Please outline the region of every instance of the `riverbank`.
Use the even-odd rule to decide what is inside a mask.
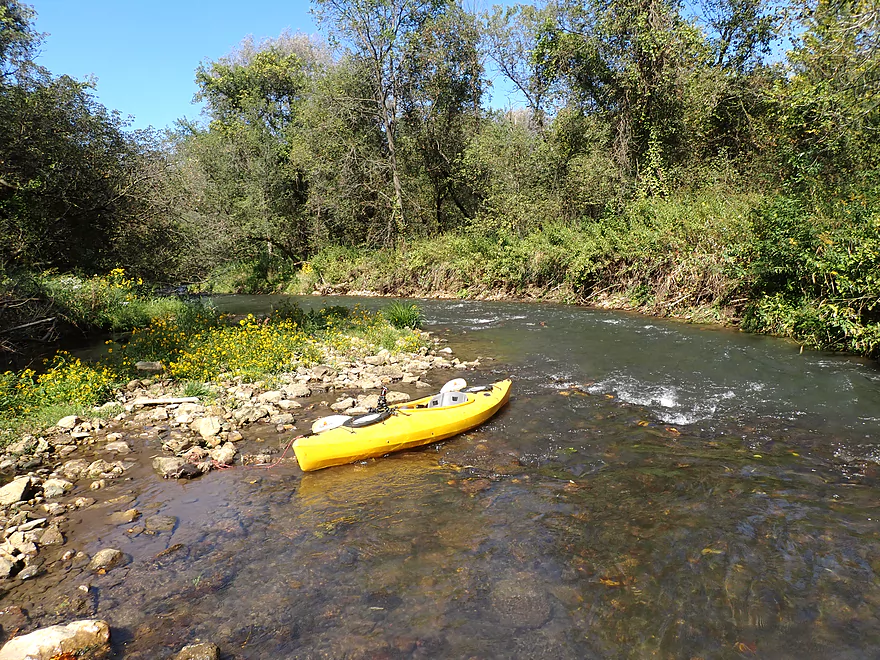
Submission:
[[[129,506],[142,490],[154,488],[157,478],[187,480],[214,470],[242,469],[263,470],[297,463],[289,445],[295,436],[308,430],[316,418],[339,412],[357,414],[377,405],[380,387],[388,387],[388,403],[403,402],[423,395],[438,387],[430,375],[435,370],[444,374],[441,379],[459,377],[479,366],[479,361],[461,362],[439,340],[420,333],[425,345],[414,352],[381,350],[352,359],[339,352],[328,353],[324,362],[253,382],[239,376],[207,383],[201,396],[180,397],[178,383],[161,375],[132,380],[89,414],[65,416],[38,436],[28,435],[6,447],[0,459],[0,470],[12,479],[0,489],[0,529],[4,529],[0,550],[0,590],[9,596],[22,593],[25,603],[29,584],[55,582],[76,572],[88,584],[89,576],[106,574],[129,563],[125,553],[117,547],[104,547],[90,555],[82,551],[75,521],[104,509],[111,524],[126,527],[125,535],[132,539],[173,530],[177,521]],[[15,618],[21,631],[28,631],[30,622],[70,621],[70,615],[88,615],[89,587],[85,588],[77,605],[49,614],[52,604],[0,616],[4,641],[10,636],[9,623]]]
[[[689,195],[639,200],[597,219],[566,223],[549,221],[526,233],[475,222],[467,228],[433,237],[411,238],[392,248],[324,247],[299,268],[261,264],[260,271],[248,264],[226,264],[208,282],[217,292],[372,295],[492,300],[539,300],[630,311],[697,322],[736,326],[746,331],[794,339],[806,347],[872,357],[880,356],[880,220],[873,201],[862,197],[824,200],[813,205],[788,197],[709,190]]]

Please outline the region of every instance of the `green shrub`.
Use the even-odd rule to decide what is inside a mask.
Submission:
[[[393,327],[401,329],[408,328],[413,329],[420,328],[423,322],[423,316],[422,311],[418,305],[414,304],[406,304],[399,301],[392,301],[386,308],[382,310],[382,315]]]

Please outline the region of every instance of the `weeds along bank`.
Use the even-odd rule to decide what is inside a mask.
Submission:
[[[393,296],[442,296],[466,298],[506,297],[539,299],[623,309],[702,322],[738,324],[746,330],[796,339],[808,347],[844,351],[877,358],[880,340],[880,204],[863,194],[812,205],[789,197],[715,192],[634,202],[623,212],[594,221],[564,224],[546,220],[540,230],[524,234],[474,224],[467,230],[431,238],[412,239],[393,249],[326,247],[293,275],[263,281],[267,287],[292,293],[370,291]]]
[[[353,359],[373,354],[384,348],[392,352],[414,352],[426,346],[427,336],[416,329],[420,319],[418,310],[407,306],[391,306],[383,313],[369,313],[358,308],[333,307],[307,312],[294,305],[283,306],[268,317],[235,319],[218,313],[201,303],[179,304],[174,312],[161,314],[142,327],[136,327],[124,343],[108,341],[106,355],[94,361],[85,361],[63,352],[58,353],[39,370],[27,369],[0,373],[0,444],[4,444],[20,432],[33,431],[53,425],[59,418],[73,414],[88,416],[115,415],[120,411],[110,404],[95,412],[92,407],[112,400],[114,391],[144,374],[138,362],[161,362],[162,377],[175,383],[181,395],[204,394],[206,382],[237,379],[247,382],[271,380],[274,375],[339,358]]]

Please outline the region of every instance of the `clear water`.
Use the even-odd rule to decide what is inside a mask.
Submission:
[[[197,639],[215,641],[226,658],[856,658],[880,656],[880,466],[880,370],[868,361],[800,350],[789,342],[632,315],[540,304],[422,301],[427,327],[445,337],[460,358],[490,357],[470,380],[515,379],[510,404],[482,428],[426,449],[305,475],[288,463],[269,470],[235,468],[186,483],[161,481],[147,469],[96,494],[103,502],[71,519],[73,544],[89,553],[115,546],[130,555],[127,566],[93,576],[80,565],[57,567],[9,592],[6,599],[28,609],[33,626],[97,615],[111,622],[116,658],[162,658]],[[108,513],[135,506],[146,514],[176,516],[174,531],[136,534],[107,522]],[[276,298],[240,296],[216,300],[227,311],[267,311]],[[159,427],[148,438],[130,439],[144,461],[157,451]],[[266,432],[245,442],[282,448],[289,438]],[[352,304],[355,298],[303,299],[303,305]],[[381,308],[387,300],[357,299],[364,307]],[[438,386],[452,374],[432,374]]]

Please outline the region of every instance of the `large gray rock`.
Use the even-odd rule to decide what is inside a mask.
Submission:
[[[46,480],[43,484],[43,493],[45,497],[50,499],[53,498],[60,497],[72,490],[74,485],[69,481],[58,478],[52,478]]]
[[[83,620],[64,625],[58,625],[45,628],[14,638],[6,643],[0,650],[0,660],[45,660],[64,655],[76,655],[89,648],[103,646],[109,642],[110,630],[107,622],[99,620]]]
[[[50,525],[42,534],[39,540],[39,546],[60,545],[64,544],[64,538],[62,533],[57,525]]]
[[[281,401],[284,395],[281,391],[268,391],[260,394],[256,399],[261,403],[267,403],[276,404]]]
[[[161,475],[166,478],[171,477],[179,473],[186,461],[182,458],[176,457],[157,457],[153,459],[152,464],[153,468]]]
[[[283,390],[289,398],[298,398],[311,396],[311,390],[308,386],[301,384],[289,384],[284,386]]]
[[[135,368],[139,371],[150,373],[159,373],[164,371],[164,367],[162,363],[157,361],[139,361],[135,363]]]
[[[234,444],[229,441],[221,446],[209,452],[210,456],[219,463],[225,465],[230,465],[233,463],[235,455],[237,451]]]
[[[222,426],[222,421],[219,417],[213,416],[209,416],[196,420],[193,424],[191,428],[202,436],[202,438],[207,439],[216,436],[220,433]]]
[[[108,548],[99,551],[93,556],[88,568],[93,571],[104,570],[109,570],[123,563],[125,559],[125,555],[119,549]]]
[[[65,462],[62,466],[59,471],[63,475],[74,480],[81,477],[88,471],[89,466],[89,462],[83,459],[75,459]]]
[[[0,488],[0,505],[8,505],[27,500],[32,496],[36,482],[32,477],[24,476],[16,479]]]
[[[353,407],[356,403],[354,399],[350,397],[347,397],[337,402],[330,405],[330,409],[337,412],[343,412]]]
[[[75,415],[70,415],[60,419],[56,424],[57,427],[64,430],[71,430],[79,423],[79,418]]]

